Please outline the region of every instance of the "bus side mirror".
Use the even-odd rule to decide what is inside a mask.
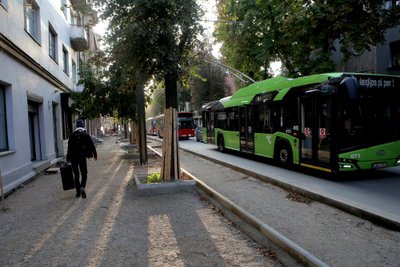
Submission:
[[[343,79],[340,84],[340,87],[347,91],[347,92],[349,99],[355,100],[359,98],[359,88],[357,83],[355,79],[350,77],[347,77]]]

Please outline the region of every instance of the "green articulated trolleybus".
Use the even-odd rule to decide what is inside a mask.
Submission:
[[[341,172],[400,166],[400,77],[396,76],[352,73],[327,73],[293,79],[282,77],[277,77],[254,83],[237,91],[234,95],[205,104],[202,109],[203,125],[203,142],[216,144],[220,152],[229,149],[274,159],[284,166],[293,164],[328,172]]]

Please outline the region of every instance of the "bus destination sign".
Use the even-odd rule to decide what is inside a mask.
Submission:
[[[396,84],[396,82],[395,78],[389,77],[385,78],[387,77],[357,77],[357,81],[359,85],[359,86],[367,88],[395,88]]]

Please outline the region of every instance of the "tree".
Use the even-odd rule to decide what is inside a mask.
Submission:
[[[200,60],[195,68],[192,68],[192,74],[188,80],[188,84],[190,89],[191,96],[191,100],[194,110],[201,110],[202,105],[207,102],[223,98],[226,94],[225,85],[225,80],[226,76],[224,70],[217,66],[204,60]]]
[[[400,14],[400,6],[393,5],[389,10],[385,8],[386,0],[348,0],[328,1],[324,0],[308,1],[301,0],[285,1],[272,0],[268,1],[252,0],[226,0],[219,3],[218,10],[221,23],[217,25],[216,38],[224,43],[221,50],[228,64],[240,69],[249,69],[250,62],[255,65],[251,67],[257,77],[267,76],[267,73],[261,73],[268,70],[269,62],[279,59],[287,69],[290,77],[334,70],[335,66],[331,59],[332,51],[339,48],[345,62],[354,50],[362,52],[384,41],[384,32],[388,28],[399,24]],[[340,43],[340,48],[335,47],[335,42]]]
[[[214,35],[218,41],[222,42],[221,52],[224,57],[223,60],[225,64],[240,70],[256,80],[262,80],[270,77],[269,66],[270,62],[274,61],[279,58],[273,50],[276,32],[277,23],[280,19],[278,10],[282,5],[282,1],[258,1],[252,0],[238,1],[228,0],[219,2],[217,7],[219,19]]]
[[[136,84],[142,84],[150,78],[163,79],[165,86],[166,110],[177,110],[177,83],[181,74],[180,68],[187,59],[189,53],[195,45],[201,28],[198,23],[200,16],[200,10],[195,0],[134,0],[130,1],[118,0],[99,0],[98,2],[102,8],[102,17],[109,20],[109,30],[106,38],[109,45],[113,64],[129,78],[129,82]],[[178,147],[176,131],[171,127],[165,127],[171,132],[164,135],[163,155],[171,160],[163,160],[164,164],[162,172],[164,180],[174,179],[179,177]],[[173,125],[173,115],[170,121],[165,121],[166,125]]]
[[[71,97],[74,101],[72,108],[80,111],[81,118],[86,119],[92,119],[97,118],[101,115],[112,114],[112,107],[108,101],[109,95],[109,89],[106,83],[102,82],[102,69],[104,68],[105,62],[104,54],[99,51],[93,54],[90,54],[88,62],[81,64],[79,70],[79,78],[78,85],[83,85],[83,91],[79,92],[71,92]]]
[[[163,113],[165,108],[165,102],[164,87],[163,83],[159,83],[151,93],[151,97],[147,107],[146,114],[150,117],[158,116],[159,115]]]

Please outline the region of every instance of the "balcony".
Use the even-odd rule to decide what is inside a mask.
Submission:
[[[86,10],[90,9],[90,4],[88,0],[70,0],[72,6],[75,10],[83,12],[88,11]]]
[[[80,52],[89,49],[88,33],[86,28],[82,26],[71,26],[70,29],[70,39],[72,48],[76,51]]]
[[[89,11],[91,12],[87,12],[83,17],[85,22],[85,25],[93,26],[97,24],[98,23],[98,19],[97,14],[95,11]]]

